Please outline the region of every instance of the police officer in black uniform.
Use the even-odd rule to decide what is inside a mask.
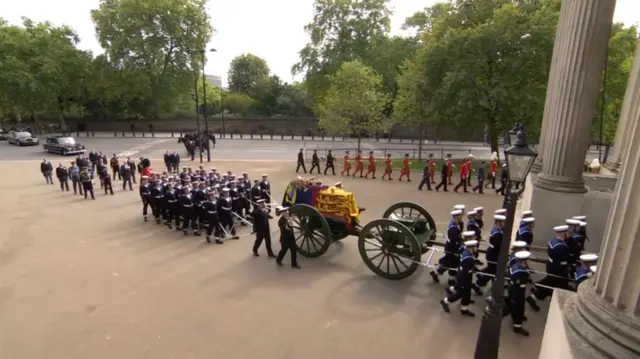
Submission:
[[[327,175],[327,170],[330,168],[332,170],[332,174],[335,175],[336,175],[334,166],[335,158],[333,155],[331,150],[329,150],[327,154],[327,161],[325,165],[324,174],[325,175]]]
[[[263,241],[264,241],[269,258],[275,258],[271,245],[271,241],[269,221],[272,217],[267,212],[265,201],[261,199],[258,202],[258,206],[252,214],[253,222],[253,231],[256,236],[253,248],[253,256],[259,257],[258,249],[259,249]]]
[[[278,223],[280,234],[281,249],[276,258],[276,264],[279,266],[283,266],[282,261],[287,252],[290,252],[291,256],[291,264],[292,268],[301,269],[297,262],[297,247],[295,241],[295,237],[291,221],[289,217],[288,208],[281,207],[277,207],[276,214],[282,214],[278,221]]]
[[[321,174],[320,169],[320,162],[319,157],[317,153],[317,150],[313,150],[312,161],[312,166],[309,172],[310,174],[314,174],[313,173],[314,168],[317,169],[317,174]]]
[[[262,178],[262,179],[259,184],[261,191],[261,198],[265,200],[265,202],[270,204],[271,202],[270,189],[270,184],[268,180],[268,175],[263,173]]]
[[[128,156],[124,164],[126,164],[130,167],[131,171],[131,177],[134,185],[135,183],[136,185],[136,165],[134,161],[129,157]]]
[[[68,184],[69,174],[68,169],[64,167],[62,163],[59,163],[59,165],[56,169],[56,176],[58,179],[60,183],[60,187],[62,191],[69,191],[69,182]]]
[[[85,199],[87,199],[89,192],[92,200],[95,200],[93,185],[92,179],[89,172],[89,169],[85,167],[81,172],[80,178],[82,182],[84,193]]]
[[[142,212],[145,223],[148,220],[147,216],[150,197],[150,190],[148,182],[148,176],[142,176],[140,185],[139,190],[140,197],[143,205],[143,209]]]
[[[500,176],[500,181],[501,183],[499,188],[495,190],[496,194],[506,195],[505,194],[505,192],[507,188],[508,176],[508,169],[506,164],[503,164]]]
[[[296,173],[298,173],[300,168],[302,168],[305,174],[306,173],[307,173],[305,164],[304,160],[304,156],[303,149],[300,149],[298,154],[297,157],[297,164]]]

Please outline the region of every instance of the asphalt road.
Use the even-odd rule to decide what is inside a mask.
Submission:
[[[331,149],[336,157],[341,157],[346,150],[350,150],[353,154],[357,147],[356,141],[348,140],[324,141],[288,140],[230,139],[217,139],[216,147],[211,154],[212,160],[295,160],[299,149],[304,149],[306,157],[310,158],[313,150],[317,150],[321,157],[326,157],[327,151]],[[156,136],[156,138],[144,137],[119,137],[97,136],[88,138],[82,137],[78,138],[78,142],[86,146],[88,150],[95,149],[104,153],[110,157],[114,153],[121,157],[131,156],[135,158],[143,156],[150,158],[161,158],[166,151],[176,151],[186,157],[186,152],[183,145],[177,142],[177,138]],[[471,153],[478,159],[488,159],[491,153],[489,148],[479,143],[464,143],[447,142],[435,144],[431,143],[423,144],[422,155],[424,159],[429,154],[434,154],[435,158],[442,158],[447,154],[451,154],[454,159],[462,158]],[[59,155],[47,154],[43,151],[42,146],[26,147],[16,147],[4,141],[0,143],[0,161],[33,160],[40,160],[45,156],[53,162],[64,161],[70,161],[73,157],[65,158]],[[407,152],[413,159],[418,158],[419,152],[417,143],[399,143],[370,140],[361,142],[361,150],[366,154],[370,151],[374,151],[375,156],[381,158],[390,153],[395,158],[403,157]],[[597,158],[597,152],[589,151],[588,158]],[[202,156],[206,162],[206,153]]]

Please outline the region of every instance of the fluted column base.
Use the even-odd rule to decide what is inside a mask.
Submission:
[[[534,162],[533,166],[532,164],[531,173],[534,174],[538,174],[543,171],[542,170],[543,166],[541,153],[539,155]]]
[[[538,188],[554,192],[583,194],[589,191],[586,187],[584,179],[581,177],[577,179],[575,178],[554,176],[541,172],[537,177],[534,185]]]
[[[635,359],[640,358],[640,322],[636,319],[624,315],[595,292],[593,285],[589,281],[582,284],[579,288],[577,295],[568,300],[563,310],[564,314],[565,327],[567,331],[567,336],[571,343],[571,348],[575,358],[588,359],[599,359],[603,358],[618,359]]]

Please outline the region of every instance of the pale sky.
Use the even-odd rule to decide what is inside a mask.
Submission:
[[[209,46],[215,48],[219,51],[208,55],[207,74],[222,76],[222,82],[226,84],[229,65],[233,58],[244,53],[251,53],[266,59],[273,73],[277,75],[284,81],[291,82],[293,78],[290,71],[291,67],[298,59],[298,52],[309,40],[303,29],[304,25],[311,21],[313,0],[209,0],[208,10],[216,32]],[[82,40],[80,47],[98,54],[103,52],[95,37],[94,26],[90,17],[90,10],[98,7],[99,0],[22,0],[16,1],[0,0],[3,5],[0,16],[12,23],[19,23],[22,15],[37,21],[50,21],[57,25],[66,24],[74,28]],[[391,0],[390,3],[394,10],[392,21],[393,34],[401,34],[400,28],[405,18],[420,10],[437,2],[437,0]],[[618,0],[614,20],[623,22],[628,25],[637,24],[640,20],[640,0]]]

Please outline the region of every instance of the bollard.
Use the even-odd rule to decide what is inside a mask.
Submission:
[[[332,136],[332,141],[335,141],[335,136]]]
[[[92,138],[93,137],[95,137],[95,133],[93,130],[91,133]]]
[[[180,133],[180,137],[183,137],[183,134],[181,130]]]
[[[76,137],[80,137],[79,132],[80,131],[76,130]]]
[[[152,138],[155,138],[155,133],[153,131],[151,132]]]
[[[324,135],[322,135],[321,138],[322,141],[324,141]]]
[[[115,131],[113,133],[115,138],[116,136],[117,138],[117,132]]]
[[[243,135],[244,134],[240,133],[240,139],[243,139]]]
[[[253,139],[254,135],[253,137],[253,133],[250,134],[250,139]]]
[[[444,159],[445,158],[444,154],[444,150],[442,147],[441,152],[441,159]]]
[[[262,141],[263,137],[263,135],[261,132],[260,134],[260,138]]]
[[[270,134],[270,137],[272,141],[273,139],[273,134],[274,133]]]
[[[86,135],[87,138],[91,136],[90,135],[88,131],[87,130]]]
[[[294,136],[292,133],[291,138],[291,140],[294,140]]]
[[[171,135],[172,139],[174,137],[174,133],[172,130]]]
[[[303,134],[301,137],[301,140],[303,140],[303,142],[305,138]]]
[[[385,159],[387,155],[387,150],[388,149],[384,148],[384,155]]]
[[[391,138],[389,135],[388,140],[389,144],[391,142]]]
[[[122,131],[122,137],[125,137],[125,133],[126,132]]]
[[[143,139],[145,137],[145,133],[143,130],[142,135]]]
[[[281,140],[284,140],[284,134],[281,133]]]
[[[233,139],[233,133],[230,134],[230,139]]]
[[[314,138],[314,135],[311,135],[311,139],[313,142]]]
[[[470,149],[468,149],[468,154],[471,154],[472,150]]]

